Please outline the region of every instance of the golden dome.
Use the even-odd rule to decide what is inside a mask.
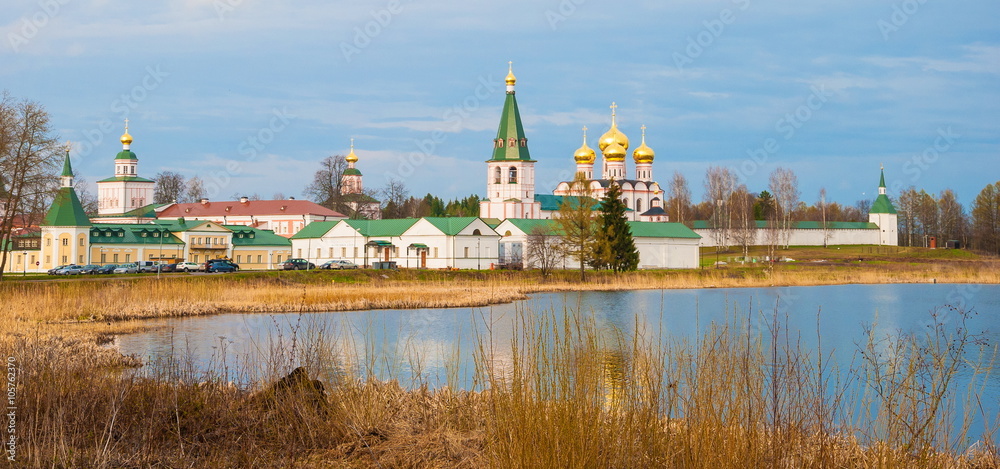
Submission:
[[[512,72],[512,61],[509,61],[509,70],[508,74],[505,79],[505,81],[506,85],[510,86],[514,86],[516,82],[516,78]]]
[[[599,146],[602,152],[613,143],[617,143],[619,145],[627,152],[629,145],[629,141],[626,135],[619,130],[618,129],[616,123],[616,115],[615,110],[617,106],[613,101],[611,106],[612,112],[612,121],[611,128],[604,134],[600,137]]]
[[[574,154],[574,159],[577,164],[593,164],[596,159],[596,152],[586,144],[586,132],[587,128],[583,126],[583,144]]]
[[[359,159],[357,155],[355,154],[354,150],[354,146],[353,137],[351,140],[351,148],[350,152],[345,158],[345,160],[349,163],[356,163]]]
[[[125,131],[120,138],[121,143],[124,145],[130,145],[133,141],[132,137],[128,132],[128,119],[125,119]]]
[[[624,161],[627,154],[627,150],[623,146],[616,142],[612,142],[611,144],[606,147],[603,151],[603,155],[606,161]]]
[[[634,150],[633,155],[635,163],[640,164],[653,162],[655,155],[654,151],[645,144],[645,131],[646,127],[644,125],[641,127],[642,131],[642,144]]]

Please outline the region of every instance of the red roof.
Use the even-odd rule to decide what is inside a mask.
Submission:
[[[309,215],[344,218],[347,216],[306,200],[250,200],[246,202],[236,201],[216,201],[172,204],[157,213],[157,218],[202,217],[245,216]]]

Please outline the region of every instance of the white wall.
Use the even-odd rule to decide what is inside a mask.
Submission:
[[[827,238],[826,245],[880,245],[880,230],[874,229],[831,229],[826,231]],[[810,246],[823,246],[824,230],[818,229],[792,229],[789,234],[787,245]],[[694,229],[696,233],[702,236],[702,246],[717,246],[718,244],[713,236],[714,232],[710,229]],[[757,230],[753,245],[765,245],[770,244],[768,239],[770,235],[769,230]],[[729,246],[738,245],[730,236]],[[783,238],[777,243],[786,244]]]

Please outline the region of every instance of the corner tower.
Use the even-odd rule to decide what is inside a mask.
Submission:
[[[879,228],[879,245],[898,246],[898,215],[891,201],[886,194],[886,189],[884,177],[884,167],[880,167],[880,179],[878,191],[878,195],[871,207],[869,214],[869,222],[876,224]]]
[[[120,139],[123,149],[115,156],[115,176],[97,181],[99,202],[98,209],[99,216],[109,216],[122,215],[128,212],[153,203],[154,188],[155,184],[152,180],[138,177],[137,173],[138,159],[135,153],[131,151],[130,146],[133,140],[128,131],[128,119],[125,119],[125,131]]]
[[[70,144],[67,143],[63,168],[60,178],[61,185],[41,225],[42,237],[42,268],[46,270],[59,265],[88,263],[89,235],[91,223],[73,187],[73,177],[70,159]]]
[[[515,87],[516,79],[512,71],[512,63],[509,62],[509,72],[505,79],[506,87],[506,96],[496,137],[493,141],[493,157],[487,161],[486,199],[480,203],[480,216],[486,218],[538,218],[540,214],[540,204],[534,199],[534,162],[530,156],[515,96]]]

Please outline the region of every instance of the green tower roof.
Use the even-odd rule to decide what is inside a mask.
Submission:
[[[43,225],[48,226],[92,226],[89,218],[85,212],[77,195],[72,187],[62,187],[59,190],[43,221]]]
[[[61,175],[63,177],[72,177],[73,175],[71,165],[69,152],[67,151],[64,161],[63,169]]]
[[[353,168],[348,168],[344,170],[342,174],[345,175],[354,175],[361,176],[362,174],[359,169]]]
[[[869,213],[876,213],[897,214],[897,213],[890,199],[884,194],[879,194],[872,205]]]
[[[886,187],[885,184],[884,173],[884,169],[880,169],[880,180],[879,187]]]
[[[507,161],[511,160],[532,161],[527,147],[526,140],[514,92],[512,90],[507,92],[496,139],[493,142],[503,141],[502,147],[494,143],[495,147],[491,161]],[[513,138],[514,146],[509,144]]]
[[[124,149],[118,153],[115,158],[117,160],[137,160],[136,154],[130,150],[124,150]]]

